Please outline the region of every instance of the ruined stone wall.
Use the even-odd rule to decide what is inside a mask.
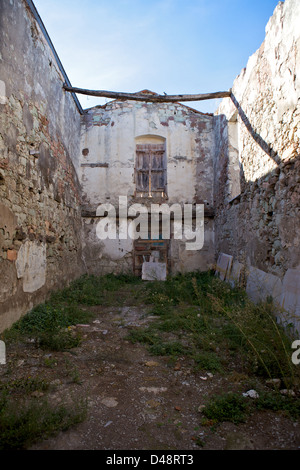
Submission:
[[[54,54],[25,0],[0,0],[0,212],[0,331],[10,325],[35,304],[44,300],[51,290],[62,286],[82,272],[81,245],[80,188],[77,174],[80,132],[80,113],[72,96],[63,92],[62,86],[65,81]]]
[[[101,241],[97,238],[96,227],[99,220],[93,216],[99,204],[108,203],[118,206],[119,196],[127,196],[128,205],[138,202],[148,205],[156,201],[138,199],[136,195],[135,169],[136,161],[136,142],[165,142],[166,149],[167,197],[162,199],[161,203],[197,204],[204,203],[207,210],[211,210],[213,203],[213,151],[214,145],[213,116],[203,114],[179,104],[157,104],[153,103],[112,101],[103,106],[92,108],[82,117],[81,148],[81,178],[83,193],[83,205],[85,209],[84,231],[85,256],[88,267],[92,272],[99,273],[121,270],[132,270],[132,240]],[[173,272],[196,269],[205,269],[214,260],[213,235],[213,221],[207,217],[205,227],[205,243],[202,251],[185,251],[185,244],[172,240],[170,250]]]
[[[260,297],[255,290],[254,279],[260,285],[262,277],[268,272],[266,279],[270,288],[265,291],[278,298],[282,298],[282,283],[287,272],[292,269],[295,277],[300,266],[300,101],[300,4],[298,0],[287,0],[278,4],[266,27],[266,38],[260,48],[250,58],[246,67],[236,79],[232,87],[233,97],[224,99],[216,112],[215,121],[216,141],[215,178],[216,242],[217,251],[232,255],[234,260],[246,266],[249,277],[246,285],[249,292],[255,299]],[[229,183],[233,173],[239,177],[239,190],[232,191]],[[298,283],[298,292],[300,296],[300,287]],[[232,125],[235,129],[232,134]]]

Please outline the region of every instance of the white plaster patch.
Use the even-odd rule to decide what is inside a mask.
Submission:
[[[231,286],[234,287],[239,286],[241,278],[242,268],[243,270],[243,265],[240,263],[236,261],[234,261],[232,265],[231,271],[226,275],[226,281],[228,281]]]
[[[232,264],[233,259],[234,258],[230,255],[225,254],[221,252],[218,258],[216,269],[216,275],[218,275],[221,280],[225,280],[226,277],[230,272]]]
[[[106,257],[112,260],[112,261],[116,261],[120,260],[126,256],[126,255],[132,251],[132,247],[133,243],[131,239],[128,237],[129,238],[125,240],[121,240],[119,239],[113,240],[107,239],[102,241],[103,244],[102,249],[102,256]]]
[[[7,100],[6,93],[6,86],[4,81],[0,80],[0,104],[6,104]]]
[[[251,266],[249,274],[247,278],[247,282],[246,291],[249,297],[252,301],[256,303],[267,299],[267,297],[272,297],[274,303],[279,304],[281,299],[282,291],[282,283],[280,278],[274,275],[265,272],[257,268]]]
[[[21,247],[18,253],[18,256],[16,261],[17,277],[23,279],[23,291],[32,293],[41,288],[45,284],[46,278],[46,244],[39,244],[30,241],[26,241]]]
[[[142,266],[142,279],[145,280],[165,280],[166,278],[166,263],[154,262],[148,261],[150,262],[144,262]]]

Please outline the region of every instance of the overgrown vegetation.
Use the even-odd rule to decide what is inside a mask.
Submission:
[[[63,431],[76,424],[84,420],[86,415],[86,403],[82,401],[75,402],[73,406],[59,405],[51,405],[46,399],[42,400],[17,398],[6,390],[2,390],[0,394],[0,450],[25,449],[40,439],[44,439],[51,436],[59,431]],[[26,384],[25,391],[28,389]]]
[[[19,341],[27,338],[34,342],[38,347],[55,351],[62,351],[74,348],[80,344],[81,338],[79,332],[72,329],[73,325],[90,322],[94,317],[88,307],[95,305],[106,305],[113,301],[115,296],[115,292],[126,284],[139,281],[134,276],[121,275],[117,276],[109,275],[101,277],[84,275],[70,284],[70,286],[57,292],[53,293],[48,301],[36,307],[14,324],[12,328],[4,332],[3,337],[4,341]]]
[[[236,424],[243,422],[245,422],[248,412],[249,412],[248,405],[244,397],[237,393],[231,393],[229,392],[213,397],[205,407],[203,410],[203,414],[205,418],[209,420],[214,424],[221,422],[226,421],[232,422]]]
[[[66,430],[71,426],[80,422],[85,419],[87,407],[86,402],[80,399],[68,405],[61,404],[57,405],[50,404],[44,396],[44,392],[49,391],[50,385],[44,378],[36,377],[25,377],[0,383],[0,450],[24,449],[40,439],[49,437],[61,430]],[[38,396],[44,397],[38,400]]]
[[[163,282],[144,282],[130,275],[84,276],[70,284],[67,288],[53,294],[47,302],[36,307],[17,322],[1,336],[7,344],[11,341],[24,342],[28,341],[37,347],[53,351],[64,351],[78,346],[82,340],[74,324],[91,322],[93,318],[92,307],[96,305],[114,305],[119,306],[133,304],[146,305],[148,314],[153,317],[149,326],[142,328],[132,328],[128,337],[133,343],[138,342],[144,344],[152,355],[167,356],[172,364],[181,359],[188,361],[194,373],[233,374],[244,376],[249,383],[253,380],[264,383],[265,379],[279,379],[285,388],[299,387],[299,369],[291,361],[291,344],[293,340],[288,331],[278,324],[274,315],[272,301],[257,306],[251,303],[242,289],[234,289],[214,276],[212,272],[200,273],[196,272],[172,277]],[[86,406],[79,402],[72,407],[63,405],[53,407],[47,400],[31,400],[31,393],[39,390],[46,394],[48,387],[47,382],[37,376],[0,383],[0,449],[13,448],[25,448],[37,439],[42,438],[64,429],[84,419]],[[252,400],[232,391],[209,398],[203,410],[204,421],[215,424],[224,421],[243,422],[250,413],[260,410],[282,411],[292,418],[300,417],[300,402],[298,396],[283,396],[279,390],[266,390],[262,387],[257,400]],[[73,383],[82,384],[77,369],[70,364],[68,371]],[[47,359],[49,369],[55,362],[51,359]]]
[[[152,323],[149,327],[132,331],[129,336],[132,342],[138,341],[146,344],[152,354],[169,355],[175,359],[181,355],[187,356],[193,361],[195,370],[227,372],[234,368],[238,370],[264,378],[280,378],[288,388],[300,378],[297,368],[291,361],[291,338],[287,331],[277,322],[273,312],[273,302],[256,305],[251,302],[243,290],[231,287],[214,276],[212,272],[178,275],[163,282],[154,282],[147,285],[146,302],[151,305],[150,313],[157,316],[157,321]]]
[[[255,400],[244,397],[242,394],[234,392],[225,392],[211,397],[203,408],[202,413],[204,417],[202,421],[202,425],[215,425],[226,421],[238,424],[246,421],[249,415],[258,410],[262,411],[266,411],[266,410],[283,413],[294,420],[298,419],[300,415],[300,400],[290,396],[285,396],[277,391],[262,391]]]

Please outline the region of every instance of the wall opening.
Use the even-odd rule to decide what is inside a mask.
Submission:
[[[145,198],[152,203],[162,203],[167,197],[167,169],[166,140],[164,137],[153,135],[144,135],[135,138],[136,151],[135,174],[135,181],[136,189],[135,193],[137,198]],[[143,239],[138,239],[134,241],[133,263],[133,268],[135,275],[142,276],[142,271],[143,263],[151,261],[155,262],[164,263],[167,267],[168,261],[169,240],[164,240],[162,236],[162,226],[160,218],[159,223],[159,233],[157,238],[153,239],[151,236],[151,229],[149,230],[148,237]]]
[[[166,142],[165,138],[158,136],[147,135],[135,138],[136,144],[135,182],[136,188],[136,197],[146,197],[159,199],[160,198],[164,199],[167,194],[167,169],[166,146]]]

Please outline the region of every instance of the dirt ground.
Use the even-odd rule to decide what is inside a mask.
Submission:
[[[14,363],[14,376],[41,376],[51,383],[50,391],[34,393],[38,398],[45,393],[52,402],[58,403],[80,397],[88,397],[88,413],[85,421],[66,431],[32,446],[32,450],[197,450],[267,450],[278,449],[295,450],[300,448],[300,422],[294,422],[281,414],[270,412],[257,412],[249,417],[247,422],[241,424],[225,423],[215,426],[202,422],[201,408],[213,394],[230,390],[240,390],[239,382],[221,374],[197,373],[192,372],[189,363],[183,358],[171,364],[168,358],[151,356],[143,345],[130,343],[126,338],[131,328],[147,324],[153,320],[141,307],[93,307],[97,317],[88,325],[76,325],[83,335],[83,340],[80,346],[69,352],[50,353],[37,349],[30,343],[24,348],[9,347],[7,351],[8,360]]]

